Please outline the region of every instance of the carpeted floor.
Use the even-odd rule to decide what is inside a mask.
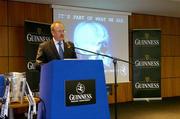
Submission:
[[[176,97],[174,98],[168,98],[157,101],[152,101],[148,102],[144,101],[136,101],[125,103],[123,103],[117,104],[117,119],[180,119],[180,97]],[[114,114],[114,105],[110,105],[110,109],[111,119],[115,119]]]

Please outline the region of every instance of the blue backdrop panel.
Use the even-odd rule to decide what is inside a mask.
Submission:
[[[42,66],[41,72],[40,89],[40,96],[44,102],[45,104],[46,112],[42,112],[43,108],[42,103],[40,103],[39,107],[38,118],[49,119],[110,119],[110,115],[109,110],[107,96],[105,81],[103,64],[101,60],[55,60],[51,62]],[[95,104],[91,104],[74,106],[66,106],[65,93],[65,81],[68,80],[88,80],[90,79],[95,79],[96,97],[96,102]]]
[[[4,75],[1,75],[0,73],[0,97],[3,97],[4,93],[5,83]]]

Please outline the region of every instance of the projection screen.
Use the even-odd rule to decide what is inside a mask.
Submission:
[[[53,21],[60,20],[64,23],[65,27],[65,41],[70,41],[74,43],[75,47],[95,52],[100,54],[104,54],[112,57],[116,57],[123,60],[128,61],[129,61],[128,34],[128,15],[132,15],[130,13],[114,11],[110,11],[93,9],[80,8],[63,6],[53,5]],[[78,57],[78,59],[99,59],[103,60],[103,61],[105,72],[106,83],[114,83],[114,71],[113,60],[110,58],[103,56],[94,54],[80,50],[75,49]],[[129,64],[121,61],[118,61],[117,74],[117,82],[128,82],[129,80]]]

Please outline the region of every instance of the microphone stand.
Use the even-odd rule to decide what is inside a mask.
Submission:
[[[117,61],[119,61],[124,62],[130,64],[130,62],[125,60],[114,57],[107,55],[95,52],[84,49],[78,47],[74,47],[74,49],[75,49],[87,52],[98,55],[102,56],[107,57],[113,60],[114,72],[114,91],[115,89],[114,94],[114,98],[115,104],[114,109],[115,113],[114,111],[115,115],[115,119],[117,119],[117,86],[118,88],[117,79],[117,64],[118,66]]]

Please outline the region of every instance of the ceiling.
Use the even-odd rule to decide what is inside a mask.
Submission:
[[[97,9],[112,10],[124,12],[140,13],[144,14],[148,14],[164,16],[179,17],[180,17],[180,0],[12,0],[14,1],[18,1],[36,3],[51,4],[55,5],[59,5],[68,6],[93,8]]]

